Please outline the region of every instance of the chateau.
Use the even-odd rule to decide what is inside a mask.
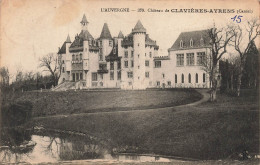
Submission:
[[[104,24],[99,38],[95,39],[87,29],[89,22],[84,14],[81,22],[82,28],[81,32],[75,36],[74,42],[71,42],[69,35],[58,52],[62,65],[62,72],[59,80],[59,84],[66,82],[75,82],[76,88],[111,88],[132,89],[161,88],[209,88],[209,76],[202,68],[203,61],[210,52],[209,38],[207,34],[207,30],[188,32],[181,33],[177,39],[168,50],[168,56],[161,56],[158,52],[159,47],[154,39],[150,38],[140,20],[135,25],[131,33],[126,36],[120,31],[117,37],[112,37],[109,29],[107,23]]]

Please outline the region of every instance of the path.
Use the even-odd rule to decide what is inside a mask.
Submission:
[[[116,111],[100,112],[89,112],[73,114],[64,115],[64,114],[59,115],[55,115],[40,117],[36,117],[33,119],[37,119],[52,118],[56,118],[72,116],[78,116],[90,114],[99,114],[108,113],[106,114],[113,113],[125,112],[136,111],[134,112],[141,111],[153,111],[164,110],[168,110],[174,108],[180,108],[192,106],[195,106],[204,102],[208,101],[210,97],[208,93],[207,94],[208,89],[196,89],[196,91],[200,93],[202,95],[202,99],[198,101],[191,103],[183,105],[169,107],[157,108],[146,109],[134,110],[127,110],[121,111],[123,110]]]

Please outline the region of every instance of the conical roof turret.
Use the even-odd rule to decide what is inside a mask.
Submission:
[[[137,23],[132,31],[134,33],[146,33],[146,30],[142,24],[140,20],[139,19]]]
[[[121,30],[118,35],[118,38],[124,38],[124,36]]]
[[[112,39],[112,37],[109,29],[107,23],[104,23],[104,24],[100,37],[100,39]]]

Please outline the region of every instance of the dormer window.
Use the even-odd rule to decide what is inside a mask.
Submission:
[[[180,48],[183,48],[183,41],[181,39],[180,44]]]
[[[202,37],[201,37],[200,41],[200,45],[203,46],[204,46],[204,41]]]
[[[191,38],[190,43],[190,47],[193,47],[193,40]]]

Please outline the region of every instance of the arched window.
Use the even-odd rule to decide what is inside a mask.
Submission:
[[[179,82],[177,80],[177,74],[175,74],[175,83]]]
[[[181,39],[180,44],[180,48],[183,48],[183,41]]]
[[[188,78],[188,82],[191,83],[191,74],[189,72]]]
[[[198,82],[198,74],[196,72],[196,80],[195,80],[197,84]]]
[[[190,47],[193,47],[193,40],[191,38],[190,43]]]
[[[203,74],[203,83],[205,83],[206,78],[206,74],[204,72]]]
[[[182,74],[182,83],[184,83],[184,74]]]
[[[72,60],[75,60],[75,55],[73,53],[72,57]]]

